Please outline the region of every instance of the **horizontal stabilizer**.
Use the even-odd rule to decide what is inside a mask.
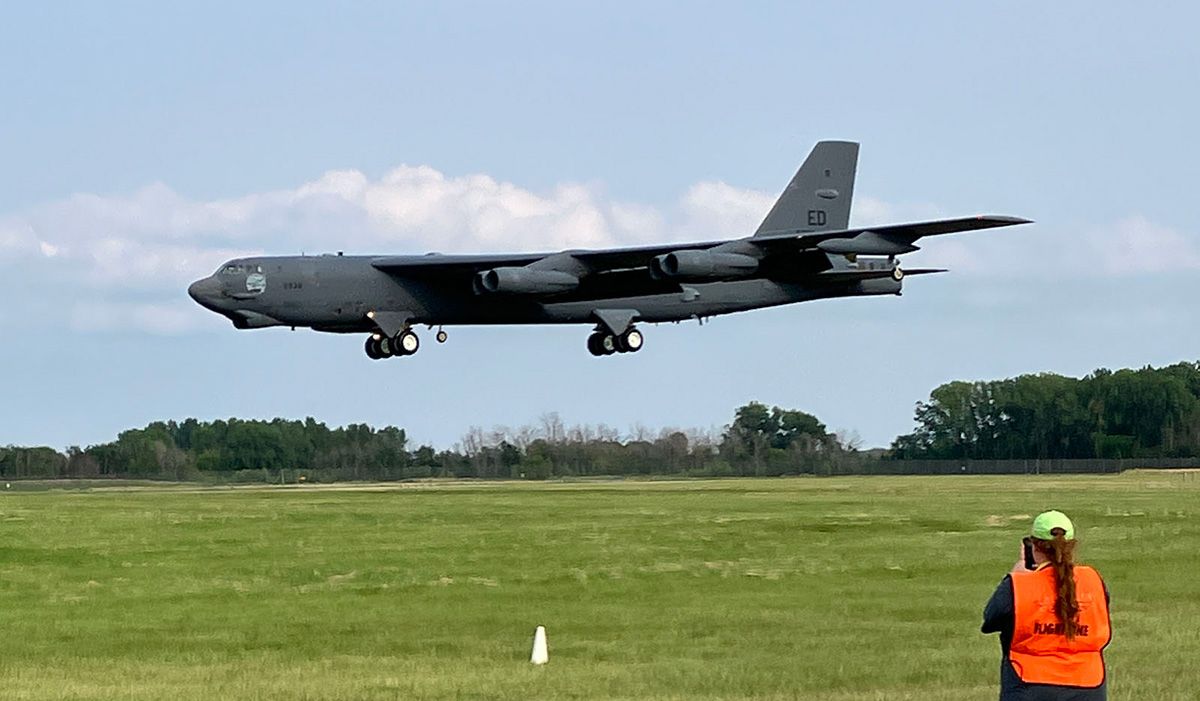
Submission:
[[[897,266],[889,268],[837,268],[821,272],[816,275],[816,279],[838,283],[845,283],[876,279],[892,278],[898,282],[907,276],[948,272],[943,269],[904,269]]]

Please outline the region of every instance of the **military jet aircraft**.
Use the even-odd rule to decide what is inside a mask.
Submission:
[[[636,322],[674,322],[824,298],[901,294],[904,276],[941,272],[933,269],[902,270],[895,256],[918,250],[915,242],[921,237],[1027,223],[1026,219],[1004,216],[980,216],[913,223],[848,228],[859,145],[853,142],[824,141],[817,144],[752,236],[731,240],[609,249],[489,255],[311,256],[253,257],[230,260],[211,276],[193,283],[187,291],[199,304],[230,319],[238,330],[276,326],[307,327],[323,332],[367,334],[365,353],[373,359],[413,355],[421,345],[414,326],[438,327],[437,342],[447,340],[443,326],[498,324],[594,324],[586,346],[595,356],[637,352],[645,342]]]

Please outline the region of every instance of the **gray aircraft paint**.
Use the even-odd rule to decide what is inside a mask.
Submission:
[[[755,236],[761,236],[770,232],[788,230],[836,230],[848,228],[859,146],[856,142],[825,141],[817,144],[778,199],[756,231]]]
[[[304,327],[327,332],[370,334],[368,351],[383,338],[397,344],[412,325],[596,324],[596,336],[588,342],[594,353],[605,355],[604,342],[621,350],[638,350],[642,337],[630,340],[634,322],[680,321],[825,298],[901,294],[904,275],[940,272],[936,270],[901,271],[893,255],[917,250],[914,241],[925,236],[1027,223],[1023,218],[988,216],[850,229],[848,225],[859,144],[831,140],[817,144],[752,237],[733,240],[587,251],[579,250],[526,254],[480,255],[352,256],[339,255],[241,258],[228,262],[211,276],[191,284],[188,292],[199,304],[230,319],[237,328]]]

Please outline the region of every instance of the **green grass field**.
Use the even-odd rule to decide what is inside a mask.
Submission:
[[[1113,698],[1196,699],[1200,682],[1200,474],[1143,472],[1114,476],[1055,478],[979,477],[790,479],[578,484],[411,484],[388,487],[236,489],[132,488],[0,492],[0,697],[7,699],[803,699],[991,699],[997,697],[998,642],[977,632],[982,605],[1017,556],[1020,537],[1035,512],[1057,506],[1076,518],[1084,560],[1098,566],[1112,589],[1115,638],[1107,654]],[[551,662],[540,669],[527,663],[532,634],[538,623],[548,627]]]

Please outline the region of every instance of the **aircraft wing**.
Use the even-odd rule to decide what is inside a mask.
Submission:
[[[451,274],[471,274],[502,266],[527,266],[554,256],[568,256],[584,266],[591,274],[645,268],[653,257],[683,250],[702,250],[738,241],[761,248],[766,255],[779,250],[794,252],[814,251],[887,255],[917,250],[913,243],[921,237],[1031,223],[1026,219],[1008,216],[984,215],[972,217],[823,231],[790,230],[765,232],[751,238],[704,242],[676,243],[597,250],[571,250],[544,253],[479,255],[435,254],[379,257],[372,260],[372,266],[395,275],[412,276]]]
[[[477,272],[500,266],[525,266],[550,257],[564,255],[574,258],[594,272],[602,272],[635,268],[645,268],[652,257],[684,249],[704,249],[719,245],[728,241],[681,243],[596,250],[576,250],[523,254],[483,254],[479,255],[435,254],[404,256],[388,256],[375,258],[370,262],[375,268],[398,275],[414,275],[459,272]]]
[[[765,232],[756,236],[752,241],[757,244],[774,245],[796,245],[802,249],[812,248],[825,249],[819,244],[836,239],[855,239],[865,234],[890,240],[910,244],[922,237],[1032,223],[1026,218],[998,215],[981,215],[977,216],[909,223],[895,224],[813,232],[800,229]]]
[[[372,259],[372,266],[383,271],[397,274],[408,275],[454,273],[471,273],[499,266],[524,266],[545,258],[551,254],[470,254],[466,255],[429,253],[424,255],[383,256]]]

